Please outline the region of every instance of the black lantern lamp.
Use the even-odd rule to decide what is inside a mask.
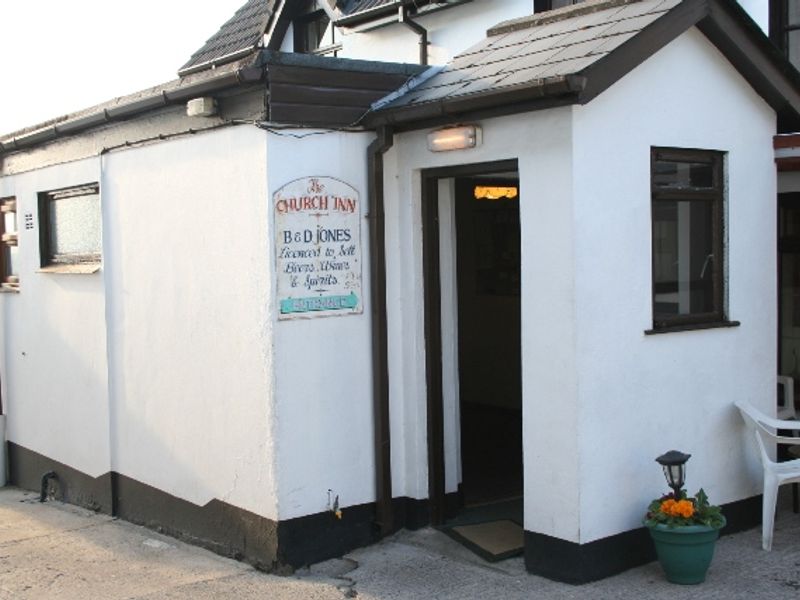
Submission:
[[[690,454],[686,454],[676,450],[672,450],[656,458],[656,460],[662,467],[668,484],[673,490],[675,500],[681,499],[682,491],[685,481],[685,468],[686,463],[691,456]]]

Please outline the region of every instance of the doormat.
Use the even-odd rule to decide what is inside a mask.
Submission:
[[[444,529],[445,533],[484,559],[490,562],[496,562],[522,554],[524,546],[524,535],[523,528],[518,524],[510,520],[497,520],[478,524],[457,526]]]

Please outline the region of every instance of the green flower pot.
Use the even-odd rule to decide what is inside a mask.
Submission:
[[[719,529],[725,526],[724,521],[722,526],[717,528],[700,525],[684,526],[671,528],[662,524],[647,526],[654,543],[659,561],[665,573],[667,580],[673,583],[689,585],[702,583],[712,560],[715,544],[719,536]]]

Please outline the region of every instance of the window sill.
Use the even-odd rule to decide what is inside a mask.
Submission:
[[[18,286],[12,286],[5,284],[0,284],[0,293],[17,294],[21,291],[20,290]]]
[[[657,329],[644,330],[645,335],[652,335],[679,332],[702,330],[711,329],[736,327],[740,326],[740,321],[713,321],[715,322],[696,323],[676,325]]]
[[[54,264],[43,267],[37,270],[37,272],[42,273],[71,274],[90,274],[98,272],[101,268],[101,263],[76,263],[74,264]]]

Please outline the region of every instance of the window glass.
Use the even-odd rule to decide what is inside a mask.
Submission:
[[[18,276],[19,270],[19,249],[16,245],[9,248],[8,259],[8,275],[14,277]]]
[[[61,199],[51,200],[49,214],[51,227],[50,248],[52,254],[59,255],[78,254],[82,255],[99,254],[101,247],[101,236],[99,195],[92,194]]]
[[[99,263],[101,255],[101,213],[99,189],[96,183],[39,194],[39,207],[41,264],[44,267],[52,264]]]
[[[714,265],[712,207],[711,201],[658,201],[653,208],[654,254],[653,258],[654,280],[654,316],[657,321],[669,316],[712,312],[714,308],[714,288],[713,281]]]
[[[788,33],[788,57],[790,61],[795,67],[800,68],[800,30],[793,30]]]
[[[653,328],[662,330],[694,324],[722,322],[726,319],[724,312],[723,237],[723,198],[722,153],[713,151],[654,148],[651,157],[652,207],[652,277]]]
[[[659,187],[670,189],[705,189],[713,187],[713,165],[708,163],[681,162],[662,160],[654,162],[653,184]]]
[[[800,25],[800,2],[795,0],[788,2],[787,13],[787,25],[790,26],[796,25]]]

